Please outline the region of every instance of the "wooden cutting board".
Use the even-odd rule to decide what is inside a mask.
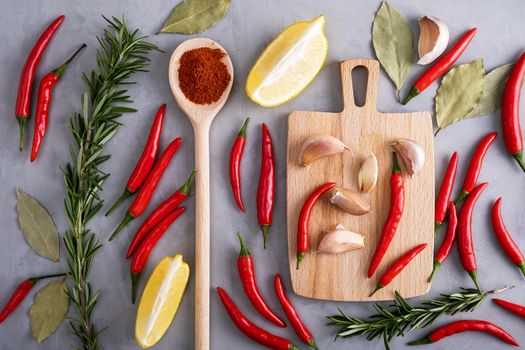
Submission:
[[[287,174],[287,199],[289,262],[294,293],[311,298],[342,301],[365,301],[394,299],[393,291],[399,291],[405,298],[425,294],[431,286],[427,281],[432,269],[434,232],[434,161],[432,120],[429,112],[401,113],[380,113],[376,109],[379,64],[376,60],[354,59],[341,62],[341,67],[344,108],[340,113],[298,111],[290,114],[288,121]],[[372,205],[372,211],[363,216],[351,216],[334,207],[326,195],[314,207],[309,225],[310,237],[310,254],[302,261],[300,269],[296,271],[296,239],[298,215],[304,201],[313,190],[325,182],[334,181],[338,186],[358,191],[357,176],[361,163],[372,152],[376,155],[379,165],[379,178],[375,191],[364,196]],[[389,180],[392,167],[391,144],[397,138],[411,138],[424,147],[426,159],[423,169],[412,178],[405,174],[405,209],[395,236],[375,275],[368,280],[366,273],[390,207],[390,195]],[[316,134],[329,134],[342,140],[351,149],[340,155],[324,158],[305,168],[298,164],[300,148],[305,138]],[[316,249],[323,235],[338,224],[365,236],[365,248],[337,255],[316,254]],[[395,259],[417,245],[426,242],[429,246],[388,286],[369,298],[368,296],[375,286],[379,277]],[[351,70],[361,65],[368,70],[368,77],[365,104],[359,108],[354,102]]]

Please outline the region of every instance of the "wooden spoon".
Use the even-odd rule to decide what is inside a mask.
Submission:
[[[176,48],[171,57],[169,68],[169,81],[174,96],[179,106],[190,120],[194,130],[195,141],[196,187],[196,216],[195,220],[196,230],[195,247],[196,251],[195,258],[195,350],[209,350],[209,344],[210,280],[210,196],[209,173],[209,132],[212,121],[225,103],[231,90],[234,73],[232,63],[228,54],[218,43],[206,38],[197,38],[185,41]],[[231,78],[230,82],[219,100],[210,105],[199,105],[188,100],[180,88],[178,73],[180,58],[184,52],[201,47],[217,48],[222,50],[227,55],[222,59],[229,71]]]

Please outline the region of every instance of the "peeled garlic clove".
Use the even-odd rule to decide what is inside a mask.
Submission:
[[[376,156],[371,152],[370,155],[366,158],[362,164],[358,174],[358,185],[361,192],[369,193],[373,191],[376,185],[378,177],[378,164]]]
[[[367,213],[371,210],[371,205],[367,201],[362,198],[360,194],[348,189],[338,188],[334,188],[332,196],[330,201],[344,211],[352,215],[363,215]]]
[[[322,239],[319,244],[318,249],[318,253],[331,254],[336,254],[358,249],[364,248],[364,238],[362,235],[347,230],[341,225],[337,225],[336,229],[327,233]]]
[[[395,142],[391,144],[400,156],[404,165],[406,172],[412,177],[418,172],[422,169],[425,161],[425,153],[423,147],[414,141],[409,139],[405,139],[401,138],[396,140]]]
[[[431,16],[424,16],[419,19],[420,33],[418,44],[418,50],[420,59],[417,63],[421,65],[425,65],[431,63],[441,55],[447,47],[449,40],[449,31],[447,26],[441,19]]]
[[[307,166],[319,159],[325,157],[341,153],[348,148],[344,143],[335,137],[328,135],[315,135],[307,138],[303,143],[300,153],[300,165]]]

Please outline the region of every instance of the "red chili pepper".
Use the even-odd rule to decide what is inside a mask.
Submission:
[[[63,273],[61,274],[56,274],[29,278],[23,281],[15,290],[8,301],[0,312],[0,324],[4,322],[7,317],[14,311],[25,298],[32,289],[37,282],[43,279],[57,277],[63,276],[67,275]]]
[[[335,187],[336,183],[334,182],[329,182],[322,185],[313,191],[308,197],[304,203],[301,210],[298,221],[297,238],[297,264],[296,268],[298,269],[301,262],[309,251],[309,223],[311,215],[312,210],[315,204],[322,195],[331,189]]]
[[[42,141],[45,135],[48,123],[51,104],[52,94],[54,87],[68,66],[80,52],[88,45],[82,44],[64,63],[43,77],[39,86],[37,105],[35,116],[35,123],[32,147],[30,158],[31,163],[36,160]]]
[[[254,262],[249,250],[246,246],[240,233],[237,233],[239,239],[241,248],[237,263],[239,275],[245,292],[248,298],[256,310],[264,317],[280,327],[286,327],[285,323],[272,311],[263,298],[257,285]]]
[[[476,203],[482,192],[488,184],[485,182],[475,187],[467,198],[463,206],[459,216],[458,227],[458,248],[462,264],[464,268],[469,274],[474,282],[479,291],[481,290],[478,283],[476,258],[472,238],[472,220],[473,210]]]
[[[494,298],[493,301],[494,302],[500,306],[520,316],[525,318],[525,306],[524,306],[506,301],[501,299]]]
[[[54,20],[45,30],[38,39],[31,51],[21,71],[15,110],[15,115],[18,121],[20,129],[20,133],[19,150],[22,151],[24,143],[25,129],[27,121],[30,115],[31,92],[35,74],[36,71],[41,58],[44,52],[58,28],[64,20],[65,16],[61,15]]]
[[[368,278],[370,278],[375,272],[389,247],[390,244],[396,232],[399,223],[401,219],[404,208],[404,182],[397,158],[397,154],[393,151],[393,161],[392,174],[390,180],[390,187],[391,191],[390,198],[390,209],[385,223],[382,230],[381,236],[370,264],[368,271]]]
[[[396,260],[380,278],[373,292],[369,295],[370,297],[374,294],[379,290],[390,284],[393,279],[400,273],[404,270],[404,269],[420,252],[426,248],[427,242],[419,245],[412,249]]]
[[[275,180],[275,170],[273,149],[271,137],[270,133],[266,125],[263,122],[262,127],[262,157],[259,182],[257,194],[257,202],[258,222],[262,230],[264,242],[264,248],[266,249],[268,245],[268,237],[269,231],[272,221],[274,202]]]
[[[479,143],[471,160],[464,180],[460,194],[458,198],[455,203],[456,205],[466,198],[476,185],[481,169],[485,155],[488,149],[497,136],[497,132],[492,132],[484,137]]]
[[[435,81],[442,75],[458,60],[477,32],[477,28],[472,28],[464,34],[456,44],[444,55],[422,74],[415,82],[403,102],[405,106],[410,100],[418,95]]]
[[[159,240],[171,225],[179,216],[183,214],[186,209],[185,207],[179,207],[163,219],[151,232],[143,241],[138,248],[131,261],[130,270],[132,289],[131,297],[132,303],[135,303],[136,295],[136,288],[140,275],[144,268],[151,252],[154,248]]]
[[[439,268],[444,262],[448,257],[456,237],[458,220],[457,215],[456,208],[453,202],[450,202],[449,207],[449,218],[447,230],[444,238],[442,243],[440,247],[436,253],[434,260],[433,270],[429,278],[428,282],[431,282],[435,274]]]
[[[518,266],[525,276],[525,261],[524,257],[516,243],[513,240],[506,228],[501,214],[501,201],[502,203],[501,197],[497,199],[492,208],[492,222],[495,234],[498,241],[508,257]]]
[[[230,180],[235,200],[239,209],[243,212],[245,212],[245,208],[242,199],[241,192],[240,169],[240,165],[244,150],[246,141],[246,131],[250,118],[246,118],[246,119],[242,127],[238,133],[235,141],[232,147],[230,155],[229,167],[230,175]]]
[[[143,213],[147,206],[161,178],[176,152],[182,143],[182,138],[179,137],[172,141],[162,154],[147,177],[134,200],[128,210],[125,216],[120,224],[110,237],[108,241],[112,241],[128,223]]]
[[[510,74],[506,84],[503,97],[501,110],[502,114],[502,127],[505,144],[508,151],[516,160],[524,172],[525,170],[525,163],[523,157],[523,139],[521,130],[519,113],[520,107],[520,98],[522,85],[525,75],[525,52],[520,57],[518,61],[514,66]]]
[[[446,337],[460,333],[471,331],[481,332],[490,334],[498,338],[507,343],[518,347],[519,345],[514,338],[501,328],[490,322],[479,320],[461,320],[459,321],[453,322],[438,328],[422,339],[410,342],[408,345],[417,345],[428,344],[437,342]]]
[[[104,216],[108,216],[126,199],[138,190],[144,182],[151,170],[153,166],[158,153],[160,139],[162,130],[166,107],[166,103],[160,106],[157,112],[153,123],[151,127],[147,142],[139,159],[134,169],[129,178],[125,189],[121,196],[117,200],[110,208]]]
[[[318,348],[312,334],[311,333],[304,324],[291,301],[288,297],[284,289],[280,275],[277,273],[274,278],[274,287],[277,297],[279,300],[288,319],[291,323],[296,333],[303,342],[313,349],[317,350]]]
[[[279,350],[299,350],[299,348],[297,347],[288,340],[272,334],[261,328],[256,325],[244,316],[226,292],[221,288],[217,286],[217,291],[224,307],[232,320],[240,331],[248,337],[258,343],[269,348]]]
[[[174,193],[159,205],[144,221],[135,234],[128,249],[126,257],[128,259],[133,255],[140,244],[150,231],[163,219],[171,212],[177,208],[186,198],[196,173],[194,169],[190,176],[184,184]]]
[[[449,209],[449,205],[451,194],[455,180],[457,168],[458,161],[458,157],[457,152],[454,152],[449,161],[449,163],[442,181],[436,203],[435,210],[435,234],[445,220],[446,214]]]

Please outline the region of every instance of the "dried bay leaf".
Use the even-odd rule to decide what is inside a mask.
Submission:
[[[59,236],[55,225],[51,217],[45,208],[40,203],[17,187],[17,211],[21,230],[29,246],[39,255],[54,261],[59,261]]]
[[[480,58],[468,63],[460,65],[450,70],[444,77],[437,91],[435,102],[435,109],[437,125],[440,129],[463,119],[471,112],[481,99],[484,86],[484,70],[483,59]]]
[[[193,34],[202,32],[217,24],[226,14],[231,4],[231,0],[184,0],[175,7],[162,27],[159,32],[167,32],[185,34]]]
[[[37,343],[40,343],[54,333],[62,323],[66,315],[69,308],[69,298],[67,294],[67,286],[65,280],[52,282],[40,290],[36,296],[30,310],[30,314],[29,314],[31,330],[33,336]]]
[[[405,17],[385,0],[377,12],[373,23],[372,34],[372,40],[374,49],[377,57],[386,72],[395,85],[398,93],[406,79],[413,65],[415,51],[414,50],[414,39],[408,23]]]

